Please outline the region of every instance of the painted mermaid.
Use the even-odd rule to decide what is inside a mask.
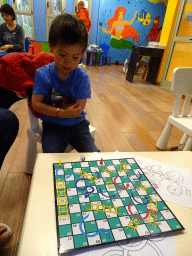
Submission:
[[[136,17],[137,13],[137,10],[135,13],[133,19],[129,22],[121,19],[123,19],[124,18],[126,10],[126,8],[122,7],[118,7],[115,12],[114,17],[108,20],[108,24],[109,30],[108,32],[103,26],[102,30],[103,32],[108,34],[112,34],[112,38],[115,38],[119,40],[131,37],[139,43],[139,36],[137,31],[133,28],[131,26]]]

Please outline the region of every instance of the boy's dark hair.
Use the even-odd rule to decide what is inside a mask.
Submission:
[[[0,10],[1,14],[2,12],[6,14],[11,15],[13,18],[13,20],[16,20],[16,16],[14,11],[12,7],[8,4],[5,4],[1,6]]]
[[[51,26],[49,32],[49,44],[53,47],[57,45],[58,44],[66,44],[71,45],[69,44],[75,45],[77,44],[82,46],[82,52],[86,52],[85,51],[88,45],[88,35],[86,27],[83,20],[76,16],[68,13],[63,14],[59,15],[52,21]]]

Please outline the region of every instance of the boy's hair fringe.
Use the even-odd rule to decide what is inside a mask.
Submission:
[[[70,45],[81,45],[82,47],[82,53],[85,51],[88,45],[88,35],[86,27],[83,21],[83,20],[76,16],[68,13],[58,15],[52,22],[51,25],[49,32],[49,42],[50,46],[54,47],[58,44],[65,45],[65,44]]]

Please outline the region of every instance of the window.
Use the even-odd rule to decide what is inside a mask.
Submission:
[[[33,0],[13,0],[13,8],[16,14],[17,19],[17,23],[21,25],[23,28],[25,32],[25,36],[27,37],[31,37],[29,38],[34,39],[34,30],[33,13]]]
[[[54,18],[58,15],[64,12],[65,12],[65,0],[47,0],[46,17],[47,15],[47,39],[48,41],[49,28],[50,30],[51,23]]]
[[[2,17],[0,13],[0,24],[4,22],[3,18]],[[0,0],[0,6],[4,5],[3,4],[3,0]]]

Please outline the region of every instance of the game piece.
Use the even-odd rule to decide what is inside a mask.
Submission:
[[[81,157],[81,161],[85,161],[85,156],[83,154]]]
[[[58,163],[53,164],[56,205],[58,245],[59,255],[64,255],[73,250],[99,245],[106,245],[107,243],[122,242],[131,239],[147,237],[164,234],[172,231],[185,230],[157,192],[133,157],[125,159],[114,159],[91,161],[68,162],[62,164],[62,169],[58,169]]]
[[[61,167],[62,165],[61,160],[59,160],[59,162],[58,166]]]

